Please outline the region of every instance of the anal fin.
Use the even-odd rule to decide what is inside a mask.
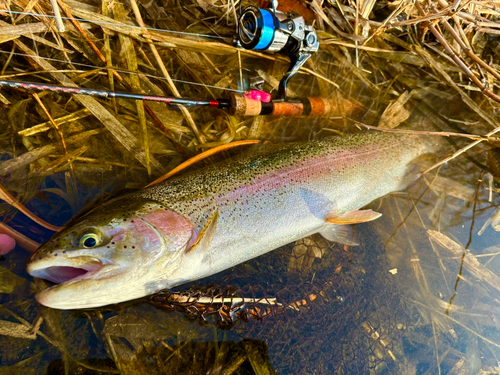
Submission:
[[[339,225],[326,223],[320,230],[319,233],[327,240],[350,246],[358,246],[359,242],[355,235],[354,228],[352,225]]]

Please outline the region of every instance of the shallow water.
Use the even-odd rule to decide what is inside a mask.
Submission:
[[[485,183],[476,184],[481,174],[470,169],[465,176],[459,176],[456,167],[451,164],[441,171],[441,176],[451,176],[461,189],[458,193],[448,186],[434,193],[420,180],[403,193],[398,193],[375,202],[372,207],[385,215],[379,220],[356,226],[361,245],[351,249],[326,242],[316,235],[307,243],[309,263],[300,257],[298,244],[293,244],[209,278],[176,288],[177,291],[197,291],[206,296],[211,295],[207,286],[220,287],[229,297],[230,290],[237,290],[239,297],[276,298],[283,306],[248,303],[244,306],[233,306],[235,325],[229,323],[227,314],[219,315],[216,303],[204,322],[198,317],[204,306],[171,309],[150,305],[147,299],[108,308],[84,311],[58,311],[40,307],[33,298],[33,291],[41,287],[22,269],[29,253],[19,248],[8,254],[2,264],[4,293],[0,313],[0,346],[2,350],[0,373],[64,374],[122,373],[251,374],[329,374],[333,373],[458,374],[496,373],[500,345],[497,271],[500,265],[497,256],[499,234],[489,226],[480,237],[476,234],[496,208],[489,201]],[[27,333],[26,325],[34,321],[38,313],[45,317],[38,336],[27,338],[14,337]],[[469,239],[476,186],[479,186],[471,243],[462,264],[463,248]],[[42,209],[55,202],[37,201],[33,207]],[[71,212],[60,212],[62,221]],[[248,322],[242,319],[242,312],[247,312]],[[25,326],[13,326],[5,322],[14,322]],[[47,238],[48,233],[41,233],[39,239]],[[251,314],[260,315],[261,319],[252,318]]]
[[[491,203],[484,170],[477,165],[487,163],[481,147],[439,169],[439,176],[449,180],[434,180],[435,171],[424,176],[435,185],[427,190],[422,178],[406,191],[375,201],[370,207],[384,214],[379,220],[355,227],[362,245],[352,249],[326,242],[317,235],[305,242],[290,245],[206,279],[178,287],[174,292],[207,297],[210,303],[182,306],[178,304],[151,305],[148,299],[87,311],[59,311],[41,307],[33,295],[46,285],[25,273],[24,266],[30,254],[18,247],[0,261],[0,374],[274,374],[500,374],[500,259],[500,234],[487,224],[482,235],[477,235],[500,203],[498,192],[493,191]],[[362,105],[360,114],[343,114],[323,120],[256,117],[235,119],[217,110],[190,110],[198,125],[205,127],[215,142],[229,139],[263,139],[273,141],[307,140],[355,130],[360,122],[378,126],[382,113],[404,93],[413,97],[400,112],[420,113],[407,121],[417,130],[427,129],[428,123],[443,124],[448,116],[467,131],[484,135],[491,128],[462,102],[454,89],[445,86],[430,64],[419,58],[414,66],[343,46],[326,45],[308,61],[316,75],[299,73],[288,88],[303,96],[344,97]],[[43,178],[40,187],[37,173],[44,165],[25,165],[0,180],[10,192],[25,199],[29,208],[50,223],[63,225],[85,205],[124,188],[140,188],[149,181],[144,168],[109,134],[104,132],[77,145],[90,147],[84,155],[94,160],[74,162],[78,195],[72,193],[69,169]],[[280,77],[288,66],[286,60],[250,56],[200,54],[177,49],[175,59],[165,46],[161,46],[162,57],[177,79],[215,85],[229,77],[228,87],[236,89],[241,66],[248,79],[266,76]],[[151,151],[168,170],[198,150],[179,110],[151,105],[178,138],[175,144],[152,124],[148,131]],[[1,161],[26,151],[17,130],[46,121],[40,109],[18,92],[7,92],[13,107],[1,107],[0,128],[14,130],[0,134],[1,147],[8,151],[0,157]],[[177,22],[180,30],[193,24],[190,13],[179,17],[178,2],[148,2],[153,10],[149,24],[167,29]],[[2,220],[40,243],[51,235],[8,206],[1,203]],[[141,132],[134,102],[121,101],[115,118],[140,139]],[[69,96],[45,96],[54,118],[80,111],[84,108]],[[66,137],[103,126],[91,116],[65,126]],[[54,131],[28,138],[31,148],[53,143],[58,136]],[[392,29],[390,36],[408,42],[422,38],[409,28]],[[494,118],[499,115],[477,92],[469,91],[470,98]],[[186,97],[209,97],[207,91],[186,85],[178,85]],[[217,13],[209,22],[218,19],[221,35],[232,35],[235,25],[222,22],[224,17]],[[105,75],[88,76],[88,87],[110,87]],[[66,59],[60,51],[56,53],[30,40],[41,54]],[[210,298],[220,289],[227,301],[225,311]],[[389,50],[388,39],[373,37],[373,47]],[[28,70],[26,61],[14,56],[15,72]],[[164,83],[154,79],[143,82],[146,93],[156,84],[158,92]],[[28,334],[37,317],[44,317],[37,336]],[[453,65],[447,69],[457,82],[467,83]],[[337,42],[337,34],[318,22],[327,32],[321,37]],[[74,61],[90,63],[77,46]],[[231,301],[232,292],[236,298],[256,298],[260,303]],[[398,56],[419,57],[401,47]],[[111,46],[121,52],[121,43],[115,35]],[[115,58],[116,66],[129,71],[126,63]],[[67,70],[68,64],[52,62],[56,69]],[[492,39],[483,42],[492,50],[498,43]],[[116,111],[111,102],[103,102],[110,114]],[[219,73],[206,66],[207,55]],[[61,151],[45,162],[64,158]],[[157,20],[156,4],[164,14]],[[197,12],[202,1],[189,8]],[[212,32],[197,23],[202,33]],[[152,73],[147,65],[138,70]],[[102,29],[93,30],[101,37]]]

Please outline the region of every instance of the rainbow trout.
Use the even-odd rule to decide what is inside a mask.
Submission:
[[[209,276],[309,235],[320,232],[326,239],[346,244],[354,244],[351,225],[377,219],[382,214],[362,208],[377,198],[405,187],[419,175],[414,163],[422,156],[434,152],[437,147],[432,139],[417,136],[376,133],[363,133],[328,140],[280,145],[263,145],[243,155],[166,181],[158,185],[113,199],[89,212],[41,246],[27,263],[27,271],[34,277],[46,279],[58,284],[40,292],[35,298],[43,305],[59,309],[93,308],[139,298],[184,283]]]

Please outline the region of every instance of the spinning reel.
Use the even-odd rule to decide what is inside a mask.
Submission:
[[[312,54],[318,50],[319,44],[317,35],[313,27],[306,25],[303,17],[293,12],[283,13],[276,10],[278,1],[270,1],[272,7],[272,11],[251,6],[246,7],[240,15],[238,23],[238,31],[235,37],[235,44],[249,50],[259,50],[271,52],[279,52],[288,56],[290,60],[290,67],[281,80],[279,84],[278,93],[275,99],[284,101],[286,97],[286,86],[289,79],[302,67],[305,62]]]

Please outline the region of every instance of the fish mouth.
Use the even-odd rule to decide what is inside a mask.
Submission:
[[[30,263],[27,267],[28,273],[34,277],[47,280],[57,284],[65,283],[70,281],[74,282],[89,278],[95,275],[104,265],[102,261],[96,258],[84,257],[79,257],[79,259],[73,258],[70,260],[61,260],[56,264],[47,265],[34,263]]]

